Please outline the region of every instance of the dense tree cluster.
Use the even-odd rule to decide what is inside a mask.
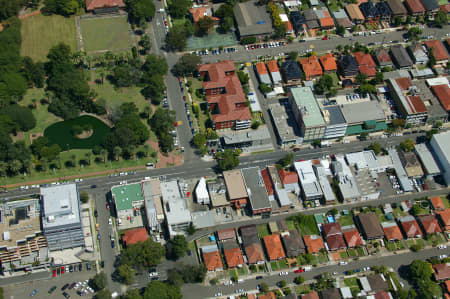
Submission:
[[[155,6],[152,0],[126,0],[126,9],[128,13],[128,17],[131,24],[142,25],[144,22],[149,21],[154,17],[155,13]]]
[[[173,25],[169,31],[168,35],[166,37],[166,46],[168,50],[177,51],[181,51],[185,49],[187,42],[187,38],[194,33],[194,28],[190,20],[186,19],[185,24],[177,24]]]
[[[152,117],[149,121],[149,124],[153,132],[157,135],[161,151],[166,152],[170,152],[173,148],[173,138],[169,131],[174,130],[176,118],[175,117],[175,111],[159,108],[155,112]]]
[[[183,235],[176,235],[176,236],[169,240],[167,244],[167,253],[169,257],[176,260],[184,256],[186,253],[188,249],[188,243],[186,239]]]
[[[42,9],[43,13],[48,14],[57,14],[61,15],[66,16],[76,13],[79,8],[81,7],[80,2],[82,1],[74,0],[44,0],[44,8]]]
[[[416,289],[419,295],[415,298],[436,298],[441,295],[441,291],[440,287],[437,283],[432,280],[433,271],[430,263],[422,260],[415,260],[409,267],[409,272],[410,278],[415,284]]]
[[[176,285],[180,286],[184,283],[201,283],[205,279],[207,271],[205,265],[195,265],[177,264],[176,268],[170,269],[168,272],[168,282],[172,285]]]
[[[170,0],[172,1],[168,1],[168,9],[171,16],[171,17],[176,18],[182,18],[188,16],[189,12],[189,10],[192,6],[192,1],[188,0]]]
[[[233,6],[234,5],[225,3],[226,4],[221,5],[215,12],[215,16],[220,18],[219,29],[219,31],[223,33],[227,33],[233,26],[234,28],[234,15]]]
[[[39,0],[0,0],[0,21],[5,20],[11,17],[16,16],[22,7],[26,4],[29,6],[36,6],[39,2]]]
[[[197,70],[197,66],[201,63],[201,57],[195,54],[193,54],[187,53],[189,54],[185,54],[181,57],[179,59],[175,65],[173,66],[172,71],[175,75],[180,76],[192,75]]]
[[[161,262],[161,258],[165,255],[165,251],[163,246],[159,243],[156,242],[151,239],[149,239],[144,242],[139,242],[136,244],[131,244],[121,251],[120,261],[120,265],[127,265],[134,269],[138,270],[157,265]]]

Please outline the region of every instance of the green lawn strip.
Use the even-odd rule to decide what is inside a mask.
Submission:
[[[91,52],[108,50],[114,52],[126,51],[132,47],[133,43],[131,28],[127,21],[127,17],[122,17],[103,18],[85,19],[81,19],[81,29],[83,37],[83,41],[86,52]]]
[[[294,221],[290,220],[288,220],[287,219],[286,224],[288,228],[288,230],[295,230],[297,229]]]
[[[311,290],[310,285],[305,284],[305,285],[296,286],[296,292],[298,295],[305,294],[309,293]]]
[[[258,237],[261,238],[270,234],[268,228],[267,224],[259,224],[261,225],[257,225]]]
[[[395,243],[393,242],[385,241],[385,243],[387,250],[391,251],[395,251],[397,248]]]
[[[352,249],[349,249],[347,250],[349,258],[350,257],[357,257],[358,255],[356,250],[351,248]]]
[[[271,261],[270,263],[272,271],[278,270],[279,268],[278,262],[276,261]]]
[[[359,247],[357,248],[358,256],[365,256],[366,254],[363,248],[361,247]]]
[[[258,268],[258,272],[266,272],[266,268],[265,264],[260,265],[256,266],[258,267],[257,270]]]
[[[21,20],[22,25],[21,30],[22,41],[21,46],[21,56],[29,56],[35,61],[46,61],[49,49],[57,44],[62,42],[70,46],[71,50],[75,52],[77,48],[76,41],[76,30],[74,17],[65,17],[58,15],[45,16],[43,15],[35,15]]]
[[[408,215],[409,214],[401,210],[402,209],[398,207],[393,209],[393,214],[395,217],[396,218],[403,217]]]
[[[348,257],[348,256],[347,252],[343,251],[340,252],[340,257],[343,259],[347,259]]]
[[[375,211],[378,218],[380,222],[384,222],[388,220],[385,216],[382,210],[378,208],[377,207]]]
[[[410,240],[406,240],[407,246],[410,247],[415,244],[415,240],[413,239],[408,239]]]
[[[328,255],[325,253],[319,252],[317,256],[318,262],[320,263],[324,263],[328,262]]]
[[[300,231],[303,236],[306,235],[319,234],[319,231],[317,226],[313,215],[302,215],[298,224]]]
[[[360,291],[360,288],[358,284],[358,279],[356,277],[352,277],[350,278],[345,278],[344,280],[344,284],[348,287],[353,291],[354,290],[358,292]]]
[[[404,240],[398,240],[400,241],[396,241],[396,245],[398,250],[400,250],[405,249],[405,245],[403,241]]]
[[[344,216],[340,216],[338,220],[337,220],[340,225],[343,226],[354,225],[354,223],[353,216],[351,215],[342,215]]]
[[[445,196],[441,196],[441,199],[445,207],[446,208],[450,208],[450,200]]]
[[[238,279],[238,275],[236,269],[231,269],[230,271],[229,269],[229,274],[232,280],[233,279],[235,281],[239,280]]]
[[[238,274],[240,276],[247,275],[248,273],[247,267],[244,265],[243,267],[239,268],[237,268]]]
[[[279,267],[280,269],[284,269],[289,268],[289,267],[286,261],[284,260],[280,260],[279,262],[278,260]]]

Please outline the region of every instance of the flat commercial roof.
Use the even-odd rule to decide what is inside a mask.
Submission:
[[[231,170],[229,171],[224,171],[223,174],[226,186],[227,186],[228,195],[230,200],[239,199],[248,197],[248,195],[241,170]]]
[[[436,175],[440,173],[440,170],[432,154],[426,144],[415,144],[415,149],[427,173],[428,174],[432,175]]]
[[[325,107],[323,108],[324,118],[327,124],[328,125],[332,125],[345,124],[346,122],[344,117],[339,107],[335,106],[331,106],[329,107]]]
[[[227,134],[222,135],[223,140],[225,144],[230,145],[253,141],[266,140],[271,138],[268,128],[264,126],[262,126],[256,130],[238,131],[232,131],[225,133]]]
[[[294,165],[300,180],[301,187],[303,188],[306,197],[312,197],[319,196],[323,195],[323,194],[312,167],[312,160],[307,161],[295,162]]]
[[[42,187],[40,190],[40,194],[43,201],[43,211],[44,209],[43,225],[44,229],[46,228],[77,223],[81,223],[79,196],[76,184],[64,184],[48,187]]]
[[[140,201],[144,200],[144,198],[141,183],[134,183],[132,184],[120,185],[112,187],[111,191],[116,204],[116,208],[118,211],[132,209],[133,207],[133,201]]]
[[[358,123],[371,120],[384,120],[385,116],[384,112],[381,106],[378,102],[374,101],[370,101],[368,102],[364,102],[340,106],[343,115],[348,124]]]
[[[161,187],[162,195],[164,203],[164,207],[166,215],[166,220],[169,225],[174,224],[190,222],[191,220],[191,214],[188,208],[186,198],[182,197],[177,180],[166,182],[161,182]]]
[[[405,192],[412,191],[413,191],[413,189],[406,172],[402,165],[400,158],[396,149],[389,149],[388,152],[393,162],[393,164],[397,177],[402,188]]]
[[[288,106],[279,104],[280,103],[269,104],[269,109],[273,119],[277,133],[282,143],[291,142],[300,142],[301,138],[298,126],[293,116],[292,111],[289,110]]]
[[[272,33],[272,23],[269,15],[266,10],[266,6],[262,5],[258,5],[256,0],[241,3],[237,3],[234,8],[234,15],[238,26],[239,32],[241,36],[254,35]]]
[[[449,131],[433,135],[432,140],[433,140],[437,143],[440,148],[442,152],[445,156],[446,161],[450,161],[450,131]]]
[[[252,167],[248,168],[242,169],[242,174],[244,178],[246,185],[250,191],[249,198],[251,205],[253,210],[258,210],[267,208],[271,208],[271,206],[262,176],[258,167]]]
[[[316,99],[310,87],[297,87],[295,88],[291,88],[290,90],[295,101],[298,107],[298,108],[302,110],[302,118],[305,125],[307,127],[324,126],[325,124],[322,114]]]

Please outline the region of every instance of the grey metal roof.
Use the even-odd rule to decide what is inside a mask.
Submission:
[[[406,50],[402,45],[395,45],[390,48],[390,49],[392,56],[397,64],[397,66],[401,68],[405,67],[409,67],[413,65],[413,62]]]
[[[407,14],[407,10],[404,5],[403,5],[401,0],[387,0],[387,3],[389,6],[394,15],[405,15]]]
[[[247,189],[248,190],[250,203],[253,210],[258,210],[272,207],[271,206],[265,186],[263,179],[261,175],[259,167],[252,167],[248,168],[242,169],[242,173],[244,178]]]
[[[300,142],[301,138],[298,126],[292,113],[289,109],[289,106],[283,105],[278,104],[280,103],[269,104],[269,109],[279,138],[281,143],[294,142],[292,143]]]
[[[158,220],[157,219],[157,212],[155,207],[155,203],[153,199],[152,185],[152,181],[145,181],[142,183],[142,187],[144,196],[144,201],[146,212],[147,221],[149,226],[153,229],[157,228],[159,224]]]
[[[208,210],[208,211],[191,212],[192,222],[196,229],[197,228],[199,229],[203,228],[212,227],[216,225],[216,223],[214,213],[216,213],[212,210]]]
[[[405,169],[404,169],[397,151],[394,149],[389,149],[388,152],[393,162],[393,165],[400,185],[405,192],[412,191],[413,191],[413,189],[406,172]]]
[[[349,104],[344,105],[340,106],[341,111],[347,123],[350,124],[358,123],[371,120],[385,120],[385,115],[380,105],[377,101],[370,101],[368,102],[364,102]]]
[[[234,13],[236,21],[238,25],[239,32],[241,36],[268,34],[272,33],[272,25],[269,14],[266,10],[266,6],[258,5],[258,1],[252,0],[254,1],[243,2],[236,4],[234,8]]]
[[[232,131],[228,132],[222,136],[222,139],[225,144],[229,145],[241,143],[246,142],[262,140],[270,139],[271,137],[269,131],[267,127],[261,127],[256,130],[246,131]]]
[[[339,107],[335,106],[331,106],[329,107],[325,107],[322,109],[329,112],[329,121],[326,123],[329,125],[345,124],[346,122],[344,117]]]
[[[333,14],[336,19],[347,18],[348,18],[348,17],[344,9],[342,8],[334,12],[333,13]]]

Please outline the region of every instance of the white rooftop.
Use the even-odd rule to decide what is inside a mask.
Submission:
[[[62,225],[66,225],[76,223],[80,223],[81,219],[79,201],[79,196],[76,184],[64,184],[48,187],[43,187],[40,189],[40,193],[43,203],[43,224],[44,228],[54,227]]]
[[[300,183],[305,193],[306,197],[319,196],[323,194],[318,182],[312,166],[312,160],[302,161],[294,163],[295,168],[299,177]]]
[[[209,200],[209,195],[206,184],[206,181],[204,177],[201,177],[195,190],[195,194],[198,201],[202,200],[204,199]]]

